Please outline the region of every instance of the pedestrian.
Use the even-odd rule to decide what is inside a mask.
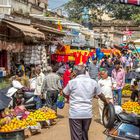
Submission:
[[[92,111],[92,105],[93,97],[98,95],[101,100],[107,104],[108,102],[104,95],[101,92],[101,90],[97,82],[89,77],[85,75],[85,66],[83,65],[79,65],[75,67],[75,71],[77,75],[77,77],[76,78],[69,81],[67,85],[63,90],[64,95],[69,95],[70,97],[69,117],[69,121],[71,136],[71,140],[88,140],[88,132],[92,119],[93,116]]]
[[[57,108],[56,104],[58,96],[58,95],[62,89],[61,81],[60,76],[56,73],[58,69],[56,69],[58,68],[54,66],[53,68],[49,66],[48,65],[47,72],[48,74],[46,75],[44,80],[42,90],[44,94],[45,92],[46,96],[46,105],[50,108],[57,112]]]
[[[98,80],[98,72],[97,59],[95,56],[93,59],[92,57],[92,61],[89,65],[88,69],[90,78],[96,80]]]
[[[42,92],[41,94],[44,79],[45,77],[46,76],[42,73],[40,65],[39,67],[38,65],[35,69],[37,77],[36,78],[36,84],[34,94],[35,95],[34,100],[36,105],[36,109],[38,109],[42,107],[42,99],[41,101],[42,97]]]
[[[100,76],[101,78],[98,82],[99,86],[100,84],[101,90],[101,91],[108,100],[113,103],[113,96],[112,85],[112,81],[111,77],[108,76],[108,73],[106,69],[105,68],[101,68],[100,71]],[[102,115],[104,106],[104,102],[100,99],[98,99],[99,107],[100,119],[101,123],[103,123],[102,119]]]
[[[115,64],[115,67],[112,72],[112,78],[114,93],[114,103],[116,103],[117,101],[118,105],[121,105],[122,95],[122,90],[125,84],[125,72],[123,68],[122,69],[120,61],[115,61],[114,66]]]
[[[65,86],[67,85],[71,78],[71,76],[72,68],[68,68],[64,73],[63,78],[63,87],[67,87]],[[67,96],[67,101],[65,102],[69,103],[69,96]]]

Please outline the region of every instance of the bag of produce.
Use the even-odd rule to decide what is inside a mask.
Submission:
[[[57,101],[57,103],[56,104],[59,109],[63,109],[65,104],[65,99],[63,95],[59,95]]]

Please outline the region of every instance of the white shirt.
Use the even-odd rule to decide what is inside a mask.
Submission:
[[[34,93],[34,95],[41,95],[41,94],[43,83],[45,76],[42,72],[37,76],[36,83],[36,85]]]
[[[106,98],[113,98],[112,86],[112,82],[111,77],[106,78],[108,79],[100,79],[98,82],[101,88],[101,92],[105,95]]]
[[[36,77],[34,78],[29,79],[30,85],[30,89],[33,89],[33,91],[36,87],[37,78]]]
[[[69,82],[66,87],[65,87],[63,91],[65,95],[69,95],[70,97],[70,103],[69,114],[69,118],[76,119],[81,119],[92,118],[92,104],[93,98],[96,94],[97,95],[101,94],[100,88],[97,82],[89,77],[90,76],[83,75],[79,75],[74,79],[69,81]]]

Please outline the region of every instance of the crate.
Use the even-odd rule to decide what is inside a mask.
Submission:
[[[49,120],[47,121],[41,121],[39,122],[41,126],[41,129],[45,128],[49,128],[50,126],[51,125]]]
[[[24,131],[24,135],[26,139],[27,138],[31,136],[32,136],[31,130],[28,128],[27,127]]]
[[[0,140],[25,140],[24,131],[25,130],[17,130],[19,131],[5,132],[0,132]]]

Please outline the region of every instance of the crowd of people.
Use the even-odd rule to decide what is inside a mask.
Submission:
[[[125,52],[121,55],[113,56],[105,56],[100,60],[96,57],[91,57],[85,65],[81,63],[75,66],[73,62],[66,63],[62,63],[50,66],[47,67],[47,71],[43,72],[40,65],[30,67],[30,69],[26,70],[23,59],[20,61],[21,63],[18,68],[17,73],[15,79],[19,80],[23,85],[23,86],[28,88],[30,91],[34,92],[34,100],[36,105],[36,109],[40,109],[44,104],[57,112],[57,107],[56,103],[59,95],[64,95],[66,98],[66,102],[70,104],[69,114],[69,118],[71,135],[71,140],[78,140],[82,139],[84,140],[88,140],[88,130],[91,122],[92,116],[92,101],[93,97],[98,99],[100,118],[102,124],[102,114],[104,106],[110,102],[115,105],[121,106],[122,102],[122,90],[126,83],[130,83],[133,91],[131,96],[131,100],[136,101],[140,101],[139,88],[139,78],[137,74],[133,71],[138,67],[139,59],[135,56],[130,53]],[[42,103],[42,99],[45,99],[45,104]]]

